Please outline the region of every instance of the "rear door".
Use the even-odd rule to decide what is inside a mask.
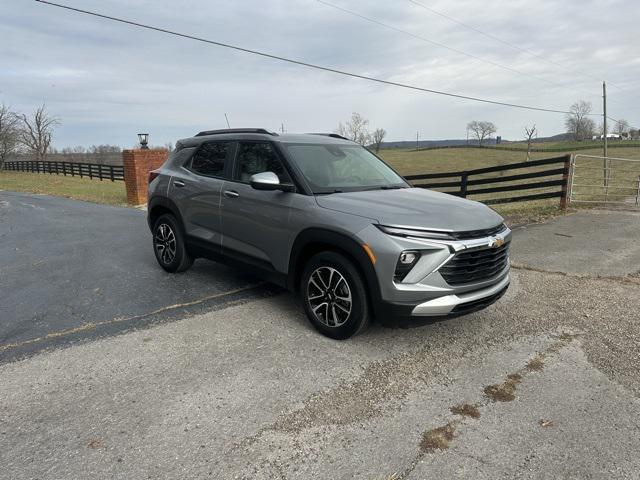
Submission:
[[[248,182],[253,174],[270,171],[278,175],[281,183],[291,184],[292,180],[278,152],[269,141],[242,141],[237,143],[237,149],[232,178],[224,183],[221,209],[223,238],[223,251],[225,255],[234,256],[267,269],[273,269],[283,272],[287,268],[291,234],[288,229],[291,204],[297,194],[279,191],[264,191],[253,189]]]
[[[178,171],[171,181],[171,197],[177,204],[181,212],[186,233],[193,240],[199,240],[204,242],[215,250],[219,250],[222,243],[220,210],[221,206],[221,193],[225,180],[230,175],[235,144],[229,141],[213,141],[202,144],[191,158]]]

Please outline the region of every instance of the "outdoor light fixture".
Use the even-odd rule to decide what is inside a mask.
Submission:
[[[141,147],[141,149],[148,149],[148,140],[149,134],[147,133],[138,133],[139,142]]]

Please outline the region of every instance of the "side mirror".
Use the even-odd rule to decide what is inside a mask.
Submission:
[[[277,175],[273,172],[268,171],[255,174],[250,177],[250,183],[251,187],[257,190],[268,190],[272,191],[277,190],[281,190],[285,192],[295,192],[295,188],[294,185],[288,184],[281,184]]]

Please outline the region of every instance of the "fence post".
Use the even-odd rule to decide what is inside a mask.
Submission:
[[[113,183],[114,179],[114,169],[113,165],[110,165],[110,179]]]
[[[464,171],[461,176],[461,180],[460,193],[462,198],[466,198],[467,196],[467,187],[469,172]]]
[[[569,199],[569,182],[571,170],[571,154],[567,154],[565,157],[563,173],[562,180],[563,181],[562,185],[560,201],[560,209],[564,210],[567,208]]]

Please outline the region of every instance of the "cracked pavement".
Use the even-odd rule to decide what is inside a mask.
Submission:
[[[495,478],[639,478],[640,466],[640,280],[636,260],[640,218],[634,213],[581,212],[514,232],[512,285],[503,299],[489,309],[465,317],[409,329],[387,329],[376,326],[350,341],[338,342],[320,336],[310,328],[298,303],[288,294],[241,301],[204,313],[106,338],[85,341],[0,366],[0,479],[152,478],[230,478],[273,479],[320,478],[357,479]],[[614,232],[627,238],[599,265],[599,254],[614,245],[601,242],[616,220],[625,224]],[[574,251],[569,240],[581,246],[573,262],[570,258]],[[600,220],[607,233],[592,233]],[[477,416],[460,414],[462,404]],[[571,231],[575,239],[554,234]]]

